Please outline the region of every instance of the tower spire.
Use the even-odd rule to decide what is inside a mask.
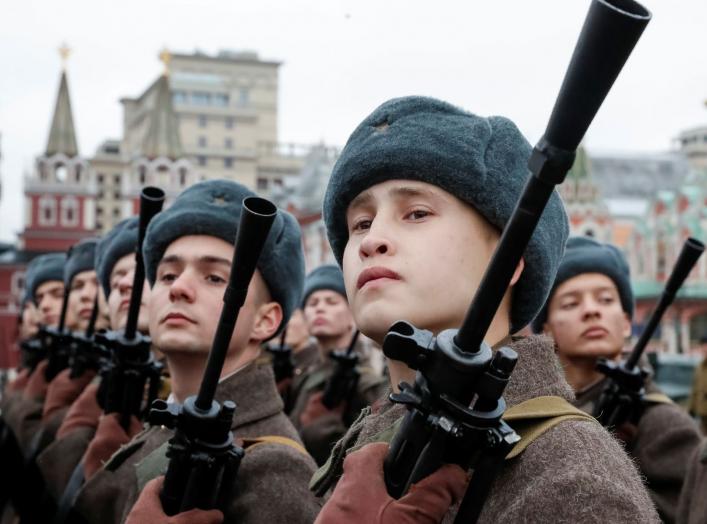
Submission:
[[[71,51],[65,43],[59,48],[59,52],[62,59],[62,69],[57,97],[46,149],[45,153],[48,156],[58,153],[62,153],[70,157],[78,156],[78,149],[72,113],[71,103],[66,72],[66,62]]]
[[[149,158],[155,158],[161,156],[175,160],[183,155],[181,143],[179,136],[178,123],[172,104],[172,99],[169,87],[169,70],[170,54],[165,48],[159,55],[165,66],[165,70],[153,87],[155,91],[154,98],[154,103],[149,116],[148,125],[142,149],[143,154]]]

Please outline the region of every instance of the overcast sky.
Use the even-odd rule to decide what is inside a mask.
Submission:
[[[190,0],[54,1],[22,0],[3,10],[0,22],[0,110],[2,198],[0,202],[0,240],[11,241],[22,227],[22,176],[45,146],[60,73],[59,46],[65,40],[74,51],[67,66],[80,152],[89,157],[103,139],[122,136],[119,97],[139,95],[162,70],[157,55],[163,46],[182,53],[198,49],[211,54],[221,49],[256,50],[261,58],[281,61],[279,104],[279,137],[281,141],[342,145],[356,125],[377,105],[391,97],[417,93],[438,97],[483,115],[500,114],[512,118],[533,144],[541,136],[589,4],[586,0],[447,1],[387,0],[255,0]],[[702,104],[707,96],[707,2],[703,0],[645,0],[654,17],[586,136],[585,146],[591,152],[654,152],[667,150],[680,130],[707,123],[707,112]]]

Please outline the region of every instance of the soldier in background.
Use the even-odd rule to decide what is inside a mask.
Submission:
[[[702,435],[707,435],[707,333],[700,338],[700,350],[702,359],[695,369],[693,378],[692,387],[688,408],[690,413],[694,416],[698,417],[700,424]]]
[[[302,290],[303,258],[299,228],[290,214],[279,212],[260,258],[231,340],[216,395],[217,401],[234,400],[238,405],[232,427],[235,436],[247,451],[240,465],[233,495],[227,498],[226,521],[245,523],[285,521],[312,522],[320,506],[305,486],[316,465],[303,448],[294,428],[282,411],[283,403],[277,391],[270,362],[261,356],[261,344],[276,335],[295,307]],[[170,207],[153,218],[147,231],[143,248],[147,278],[152,285],[149,309],[150,334],[153,342],[165,355],[170,368],[174,400],[181,402],[197,392],[217,325],[225,288],[230,274],[235,236],[243,199],[254,194],[236,182],[212,180],[194,185],[182,192]],[[146,483],[164,474],[168,463],[165,452],[173,432],[164,427],[152,426],[141,433],[119,451],[86,482],[76,501],[75,508],[90,522],[105,524],[124,521]],[[162,510],[156,495],[149,501],[156,513]]]
[[[97,398],[101,378],[96,377],[71,405],[56,434],[56,440],[39,455],[37,462],[50,494],[55,501],[59,500],[76,465],[83,460],[85,476],[101,467],[101,461],[106,459],[122,444],[130,440],[132,436],[126,434],[122,427],[117,431],[112,431],[109,437],[101,439],[100,452],[85,454],[96,433],[102,411]],[[124,328],[132,289],[138,228],[137,216],[122,221],[103,237],[96,248],[95,265],[101,303],[106,303],[109,328],[116,331]],[[149,285],[143,288],[140,312],[138,318],[138,331],[147,334],[148,326],[146,303],[149,298]]]
[[[388,388],[386,380],[367,367],[358,366],[359,378],[351,397],[332,409],[327,408],[322,402],[323,392],[328,381],[333,379],[336,363],[330,358],[331,352],[346,350],[354,337],[355,327],[352,314],[347,301],[343,275],[339,266],[325,265],[315,269],[306,277],[302,305],[305,319],[309,333],[316,339],[319,353],[317,359],[293,385],[294,406],[290,418],[298,429],[307,449],[320,466],[326,461],[333,445],[340,439],[362,410],[377,400]],[[362,355],[362,342],[358,340],[353,351]]]
[[[626,339],[631,333],[631,322],[634,306],[628,265],[619,250],[610,244],[601,244],[587,237],[576,237],[569,240],[547,304],[532,324],[536,332],[543,331],[553,337],[568,381],[576,393],[575,405],[590,414],[609,380],[595,368],[599,358],[619,359]],[[642,413],[636,425],[632,422],[615,429],[618,435],[646,478],[649,491],[661,517],[666,522],[675,522],[678,500],[689,461],[700,440],[696,426],[684,410],[673,403],[649,379]]]

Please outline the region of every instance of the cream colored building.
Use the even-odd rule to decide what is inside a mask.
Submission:
[[[102,144],[91,161],[98,182],[97,225],[99,230],[106,231],[121,219],[132,213],[136,184],[155,182],[155,178],[148,175],[151,166],[158,170],[163,159],[170,160],[170,172],[182,173],[181,165],[188,166],[187,175],[168,180],[168,195],[199,180],[217,178],[232,179],[264,194],[282,185],[286,178],[298,177],[311,146],[279,143],[277,134],[279,62],[262,60],[253,52],[222,51],[213,56],[197,52],[193,54],[170,53],[163,51],[160,56],[168,70],[167,78],[171,99],[169,105],[164,101],[162,76],[156,79],[137,98],[123,98],[123,137],[120,141],[108,140]],[[147,165],[148,178],[136,171]]]

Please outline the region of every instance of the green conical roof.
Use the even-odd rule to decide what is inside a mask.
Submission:
[[[149,158],[166,157],[174,160],[181,157],[183,153],[179,136],[178,121],[173,109],[171,95],[167,76],[163,75],[154,85],[155,93],[154,104],[149,116],[147,131],[142,146],[142,153]]]
[[[69,93],[66,72],[62,70],[59,89],[50,130],[46,151],[47,156],[59,153],[63,153],[69,157],[73,157],[78,155],[78,149]]]
[[[577,149],[574,164],[568,173],[568,177],[573,180],[586,180],[589,176],[589,159],[584,148],[581,144]]]

